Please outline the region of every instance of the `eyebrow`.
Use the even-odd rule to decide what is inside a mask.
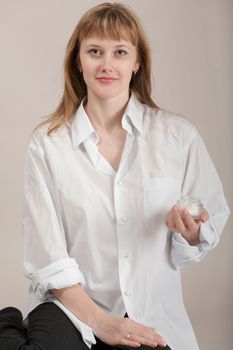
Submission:
[[[122,47],[120,48],[124,47],[129,49],[131,48],[127,45],[123,44],[119,44],[114,46],[115,48],[119,48]],[[91,44],[87,45],[87,49],[89,47],[93,47],[93,46],[98,48],[102,48],[103,47],[99,45],[92,43],[94,44]]]

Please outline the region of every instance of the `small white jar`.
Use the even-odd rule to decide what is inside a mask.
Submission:
[[[195,197],[183,196],[185,197],[181,197],[177,202],[177,207],[182,208],[186,208],[194,219],[197,219],[201,214],[203,210],[203,205],[200,200],[200,199]]]

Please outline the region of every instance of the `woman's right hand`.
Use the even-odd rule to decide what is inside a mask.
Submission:
[[[143,325],[128,318],[122,318],[109,315],[93,301],[82,287],[79,284],[61,289],[55,289],[51,290],[54,295],[58,300],[75,314],[80,320],[88,325],[92,328],[95,334],[100,340],[109,345],[120,345],[132,347],[140,347],[140,345],[145,345],[153,347],[160,346],[166,346],[166,342],[152,327],[148,327]]]
[[[95,334],[100,340],[109,345],[122,345],[132,347],[140,347],[141,345],[145,345],[155,347],[158,345],[164,347],[166,346],[166,342],[152,327],[148,327],[141,324],[128,318],[122,318],[108,315],[104,314],[101,318],[96,324],[93,328]]]

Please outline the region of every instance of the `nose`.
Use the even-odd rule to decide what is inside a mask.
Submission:
[[[101,71],[104,72],[112,72],[113,70],[111,66],[106,64],[105,64],[101,66]]]
[[[103,58],[101,66],[101,71],[106,72],[111,72],[113,70],[111,62],[111,58],[110,55],[104,55]]]

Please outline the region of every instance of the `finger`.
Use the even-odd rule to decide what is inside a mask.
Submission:
[[[140,343],[140,344],[152,347],[156,347],[158,344],[158,342],[154,340],[153,340],[143,337],[135,335],[132,335],[131,338],[136,342]]]
[[[198,217],[198,222],[202,222],[202,223],[206,222],[209,218],[209,215],[206,209],[203,209],[203,210],[199,218]]]
[[[181,217],[181,215],[179,209],[175,206],[173,210],[173,216],[175,224],[176,230],[176,232],[183,233],[187,232],[186,231],[186,228]]]
[[[139,341],[139,342],[143,341],[142,345],[143,344],[146,345],[150,343],[150,346],[156,346],[156,344],[159,345],[164,346],[166,343],[165,339],[155,331],[153,327],[145,327],[137,330],[137,333],[133,333],[132,335],[133,339]]]
[[[167,227],[171,230],[175,230],[176,228],[175,224],[174,219],[171,213],[170,212],[167,216],[165,223],[166,223]]]
[[[196,232],[199,228],[200,224],[195,221],[188,211],[187,209],[183,209],[183,220],[186,227],[187,227],[188,231],[192,232]]]
[[[169,226],[169,222],[171,214],[171,210],[166,214],[165,219],[165,223],[168,227]]]
[[[126,339],[124,338],[121,339],[119,345],[121,345],[129,347],[134,347],[136,348],[141,346],[141,343],[138,342],[133,340],[128,340],[130,339],[126,336],[127,337]]]
[[[128,341],[132,341],[139,342],[142,344],[146,345],[150,343],[152,345],[148,345],[154,347],[158,345],[162,346],[166,346],[166,342],[164,338],[159,334],[157,333],[153,327],[149,327],[148,327],[129,319],[127,320],[132,322],[128,323],[128,328],[125,329],[130,329],[130,332],[124,337],[124,342],[125,344],[125,339]],[[157,345],[154,344],[156,343]]]
[[[132,335],[132,339],[142,344],[143,345],[150,346],[150,347],[163,346],[163,347],[167,345],[165,339],[158,335],[154,337],[153,338],[153,339],[146,337],[144,337],[136,335]]]
[[[174,218],[174,212],[175,204],[171,209],[167,215],[167,222],[166,222],[169,229],[174,231],[176,230],[176,226]]]

